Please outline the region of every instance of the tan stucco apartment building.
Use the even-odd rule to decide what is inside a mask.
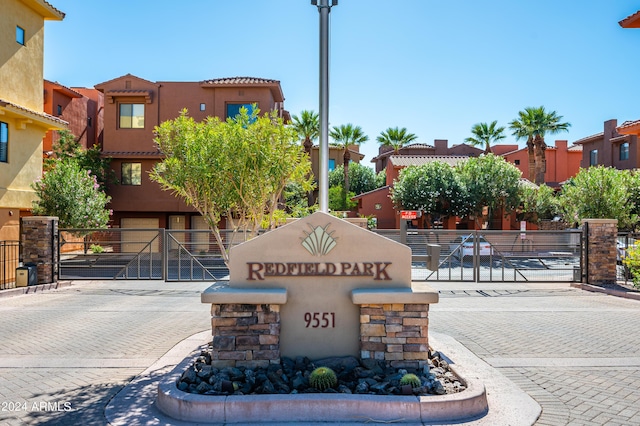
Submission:
[[[65,15],[44,0],[2,0],[0,15],[0,240],[19,240],[19,218],[28,212],[36,195],[30,186],[32,182],[40,177],[42,172],[42,141],[47,130],[66,128],[66,122],[43,112],[43,88],[44,24],[45,20],[54,20],[61,21]]]

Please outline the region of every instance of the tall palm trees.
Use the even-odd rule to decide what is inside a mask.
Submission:
[[[320,129],[319,122],[319,115],[313,111],[307,110],[302,110],[299,117],[293,114],[292,119],[292,125],[302,140],[305,151],[311,160],[311,154],[313,146],[313,141],[318,138]],[[307,195],[309,206],[313,205],[314,201],[313,191],[310,191]]]
[[[292,126],[297,132],[299,136],[303,141],[303,145],[308,155],[310,156],[313,145],[313,141],[319,137],[319,121],[318,114],[313,111],[307,110],[302,110],[299,117],[293,114],[292,119]]]
[[[544,138],[547,133],[554,134],[563,131],[567,131],[571,124],[567,122],[563,123],[561,121],[563,117],[558,115],[555,111],[547,112],[543,106],[538,107],[527,107],[524,111],[520,111],[518,118],[509,123],[510,128],[517,139],[525,139],[526,137],[529,159],[529,179],[537,184],[543,183],[546,169],[546,160],[545,151],[547,147]]]
[[[485,123],[479,123],[472,126],[471,133],[475,136],[466,138],[465,141],[474,146],[485,146],[485,154],[491,153],[491,144],[507,137],[503,133],[506,127],[497,127],[497,121],[494,121],[489,124]]]
[[[354,126],[350,123],[345,125],[334,126],[329,133],[330,136],[333,140],[332,146],[333,145],[344,150],[343,159],[344,177],[345,187],[344,185],[345,194],[348,194],[349,190],[348,169],[349,163],[351,159],[351,155],[348,148],[353,145],[359,145],[365,142],[369,139],[363,132],[360,126]]]
[[[398,154],[399,149],[413,141],[417,139],[416,135],[411,133],[407,133],[407,129],[405,128],[400,129],[397,127],[393,128],[389,128],[381,133],[376,139],[382,146],[391,146],[394,150],[394,154]]]

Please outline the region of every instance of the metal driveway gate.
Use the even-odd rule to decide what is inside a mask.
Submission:
[[[110,229],[61,229],[59,235],[59,279],[131,279],[136,280],[147,279],[173,281],[216,281],[228,275],[228,270],[211,232],[207,230],[182,230],[114,228]],[[230,241],[232,233],[222,231],[224,242]],[[244,234],[238,232],[234,244],[245,240]]]
[[[163,279],[163,263],[164,229],[141,229],[113,228],[104,230],[88,229],[60,229],[59,234],[59,279]]]
[[[426,244],[438,244],[441,249],[438,269],[434,271],[428,270],[423,262],[413,262],[413,276],[416,280],[439,281],[459,281],[482,282],[491,281],[514,282],[522,281],[543,282],[564,282],[579,281],[582,273],[582,230],[548,231],[492,231],[454,230],[434,229],[420,230],[414,229],[408,231],[406,237],[401,236],[398,230],[380,230],[375,232],[408,245],[412,250],[414,256],[426,255]]]

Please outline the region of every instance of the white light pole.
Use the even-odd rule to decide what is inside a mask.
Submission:
[[[329,146],[328,142],[329,124],[329,15],[332,6],[336,6],[339,0],[311,0],[311,4],[317,6],[320,18],[319,25],[319,120],[320,127],[319,134],[319,207],[322,212],[328,212],[328,174]]]

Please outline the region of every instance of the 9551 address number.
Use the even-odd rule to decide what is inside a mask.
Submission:
[[[306,328],[335,328],[335,312],[306,312],[304,315],[304,319],[306,324]]]

